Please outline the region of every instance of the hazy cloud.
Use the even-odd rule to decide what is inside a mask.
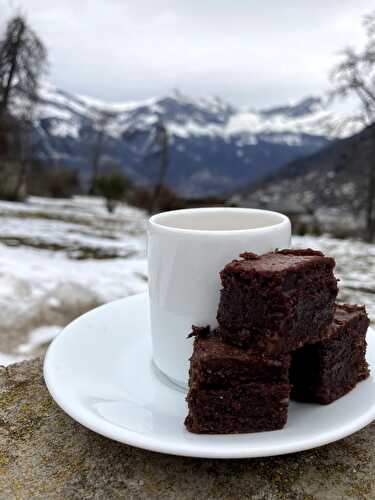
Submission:
[[[50,81],[67,90],[114,101],[136,99],[159,95],[177,87],[191,95],[217,94],[235,103],[257,107],[299,98],[307,94],[323,92],[327,87],[327,74],[341,49],[348,44],[357,44],[363,41],[361,18],[373,8],[372,0],[316,0],[312,2],[297,0],[234,1],[226,0],[132,0],[60,0],[53,2],[46,0],[0,0],[0,20],[4,20],[11,11],[10,5],[19,6],[42,37],[49,50],[50,58]]]

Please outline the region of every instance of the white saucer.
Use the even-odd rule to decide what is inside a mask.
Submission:
[[[349,394],[328,406],[291,403],[288,422],[284,430],[262,433],[235,435],[194,435],[185,430],[183,423],[187,411],[184,392],[158,375],[152,366],[147,294],[142,294],[114,302],[89,312],[66,327],[50,346],[44,362],[44,374],[48,389],[59,406],[74,419],[91,430],[115,440],[149,450],[184,456],[226,458],[259,457],[295,452],[323,445],[344,437],[362,428],[375,418],[375,384],[372,377],[361,383]],[[375,337],[372,331],[368,339],[368,361],[375,368]]]

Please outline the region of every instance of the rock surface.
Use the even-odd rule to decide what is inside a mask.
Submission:
[[[336,443],[318,449],[296,454],[272,458],[241,460],[207,460],[168,456],[141,450],[113,442],[84,428],[61,411],[51,399],[43,382],[41,359],[0,368],[0,499],[58,498],[71,499],[153,498],[172,499],[240,499],[244,498],[265,499],[375,499],[375,423],[352,436]]]

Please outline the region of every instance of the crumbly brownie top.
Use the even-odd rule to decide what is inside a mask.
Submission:
[[[366,330],[370,323],[367,314],[365,306],[361,305],[341,304],[336,304],[333,320],[326,332],[325,336],[321,339],[322,345],[336,337],[340,337],[348,328],[362,335],[365,327]],[[361,323],[362,327],[358,327]]]
[[[361,305],[341,304],[337,304],[335,308],[335,312],[332,327],[336,330],[347,323],[354,319],[364,318],[368,321],[367,313],[365,306]]]
[[[348,320],[352,318],[353,317],[364,314],[367,315],[365,306],[363,305],[341,304],[336,304],[334,320]]]
[[[221,338],[218,330],[211,331],[209,327],[194,327],[191,336],[195,336],[194,354],[193,355],[195,359],[199,358],[200,360],[217,359],[235,359],[239,361],[248,361],[254,364],[261,363],[264,365],[273,366],[287,366],[290,361],[290,354],[279,355],[277,358],[257,353],[252,350],[243,349],[230,344],[224,343]]]
[[[263,273],[269,273],[289,271],[290,269],[296,270],[308,263],[318,263],[327,265],[328,268],[333,269],[335,262],[333,258],[327,257],[321,252],[310,249],[297,250],[289,249],[286,249],[259,255],[249,252],[241,253],[242,260],[234,260],[225,266],[225,271],[240,273],[252,272]]]

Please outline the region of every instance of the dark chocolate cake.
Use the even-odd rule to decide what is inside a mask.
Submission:
[[[365,307],[353,305],[337,305],[333,321],[327,332],[327,338],[315,344],[307,345],[292,353],[291,377],[292,391],[292,398],[298,401],[325,404],[329,404],[347,393],[356,386],[359,381],[366,379],[369,375],[369,369],[365,358],[366,350],[366,334],[369,323]]]
[[[217,330],[211,333],[208,328],[194,328],[193,334],[196,336],[190,369],[189,390],[187,398],[189,413],[185,423],[189,431],[197,433],[234,433],[268,431],[282,428],[286,424],[290,389],[289,378],[290,355],[282,355],[277,358],[265,356],[224,343]]]
[[[242,259],[233,261],[226,266],[221,273],[222,286],[221,295],[217,318],[223,340],[244,348],[254,348],[263,353],[276,354],[289,352],[302,346],[308,342],[315,342],[321,339],[333,319],[334,305],[337,293],[337,282],[333,273],[335,261],[319,252],[309,249],[305,250],[285,250],[268,253],[260,256],[250,253],[241,254]]]
[[[227,389],[217,389],[211,390],[200,388],[191,388],[188,395],[189,413],[185,421],[185,425],[190,432],[199,433],[214,433],[219,434],[259,432],[275,430],[283,428],[287,420],[288,405],[290,390],[289,384],[269,384],[252,383],[243,384]]]
[[[189,412],[184,424],[193,433],[243,433],[275,430],[283,428],[287,420],[289,396],[298,401],[325,404],[329,404],[344,395],[369,376],[369,369],[366,360],[366,334],[369,322],[364,306],[336,305],[337,283],[333,273],[335,261],[317,251],[307,249],[275,251],[259,256],[249,252],[241,254],[242,259],[227,264],[221,273],[222,287],[218,315],[219,329],[212,331],[207,327],[193,327],[194,345],[190,365],[189,390],[187,398]]]

